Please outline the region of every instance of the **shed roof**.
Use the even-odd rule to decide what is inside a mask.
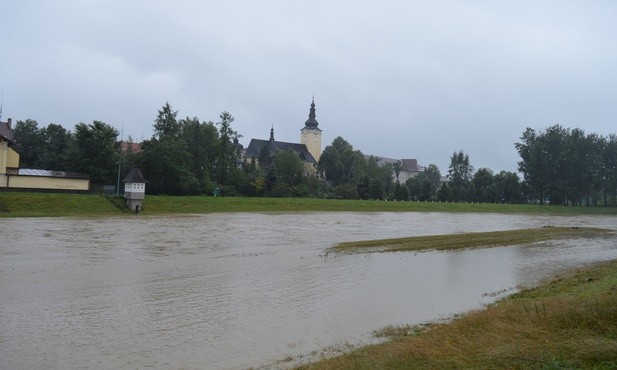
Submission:
[[[147,181],[144,177],[139,168],[134,168],[129,171],[129,172],[126,177],[121,181],[124,182],[133,182],[146,183]]]

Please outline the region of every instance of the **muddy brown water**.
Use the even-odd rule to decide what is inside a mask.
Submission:
[[[532,285],[564,269],[617,258],[617,238],[538,243],[530,245],[450,252],[363,254],[356,255],[328,253],[328,248],[340,241],[523,228],[549,225],[617,228],[616,216],[549,216],[427,213],[317,213],[269,214],[235,213],[169,217],[85,218],[34,218],[0,219],[0,369],[76,369],[80,368],[233,369],[253,367],[286,367],[285,359],[309,359],[328,347],[371,342],[371,332],[384,326],[421,323],[477,308],[521,287]]]

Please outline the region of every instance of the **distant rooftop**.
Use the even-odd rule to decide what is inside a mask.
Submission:
[[[139,143],[122,141],[120,143],[120,151],[123,153],[131,152],[134,153],[139,153],[142,151],[141,144]]]
[[[398,159],[388,158],[372,155],[372,156],[377,159],[377,163],[380,167],[386,164],[393,164],[399,162],[401,163],[401,170],[409,172],[420,172],[425,170],[425,167],[418,164],[417,159]],[[364,155],[367,160],[371,157],[371,155]]]
[[[21,169],[9,168],[6,172],[7,175],[18,176],[26,176],[47,177],[62,178],[85,179],[90,179],[86,174],[76,172],[60,171],[45,170],[37,169]]]
[[[0,137],[5,140],[11,143],[12,144],[14,144],[14,139],[12,130],[11,125],[11,120],[9,117],[8,122],[0,122]]]

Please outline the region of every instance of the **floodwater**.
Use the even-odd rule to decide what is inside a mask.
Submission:
[[[416,324],[477,308],[524,285],[529,286],[564,269],[617,258],[617,238],[537,243],[532,245],[449,252],[355,254],[328,253],[328,248],[340,241],[523,228],[553,225],[617,228],[616,216],[549,216],[423,213],[314,213],[270,214],[237,213],[166,217],[86,218],[34,218],[0,219],[0,369],[94,368],[99,369],[137,368],[174,369],[233,369],[253,367],[284,367],[292,363],[279,360],[317,353],[327,347],[371,342],[371,332],[387,325]]]

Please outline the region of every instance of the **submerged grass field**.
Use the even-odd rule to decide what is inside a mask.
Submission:
[[[457,317],[446,323],[430,323],[413,327],[388,327],[375,332],[375,336],[385,336],[391,338],[383,344],[366,346],[335,357],[327,357],[318,362],[300,367],[304,369],[436,369],[449,368],[490,369],[494,368],[525,369],[617,368],[617,260],[579,270],[535,288],[523,290],[484,309],[473,311]],[[332,249],[339,251],[397,251],[446,250],[524,244],[551,239],[574,238],[592,238],[615,235],[615,230],[591,228],[546,227],[534,229],[375,240],[339,244]]]
[[[615,230],[583,227],[545,227],[539,228],[490,232],[481,232],[457,234],[409,237],[375,240],[348,242],[340,243],[333,247],[334,251],[368,252],[418,251],[423,250],[451,250],[469,248],[478,248],[527,244],[553,239],[560,239],[574,237],[593,237],[614,234]]]
[[[308,212],[312,211],[367,212],[473,212],[496,213],[557,214],[600,214],[617,215],[617,207],[579,207],[501,204],[418,202],[408,202],[318,199],[314,198],[258,198],[236,197],[184,196],[146,196],[142,215],[173,214],[194,214],[220,212]],[[131,212],[123,208],[123,199],[94,194],[77,194],[18,192],[0,192],[0,217],[46,217],[78,215],[83,216],[102,216],[127,214]]]
[[[390,328],[384,332],[394,335],[385,343],[363,347],[342,355],[301,367],[305,369],[532,369],[617,369],[617,260],[604,264],[582,269],[533,289],[524,290],[484,309],[470,312],[445,323],[430,324],[412,328]]]

